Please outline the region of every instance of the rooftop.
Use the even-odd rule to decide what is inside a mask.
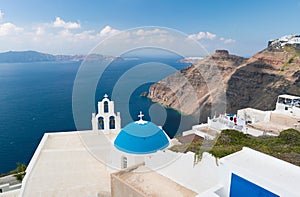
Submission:
[[[179,142],[184,144],[194,142],[196,142],[200,140],[203,140],[203,138],[193,133],[191,134],[190,134],[183,136],[179,136],[178,139]]]
[[[197,193],[182,186],[168,178],[167,178],[152,170],[148,168],[143,164],[127,169],[112,174],[112,179],[118,179],[123,182],[129,187],[132,187],[140,193],[145,196],[156,196],[173,197],[196,196]]]
[[[87,149],[83,139],[87,139],[91,141],[89,144],[97,143],[97,146],[93,146],[98,151],[107,153],[113,146],[106,148],[99,148],[98,143],[101,147],[106,146],[101,138],[105,137],[103,134],[91,131],[82,131],[78,132],[50,133],[45,134],[31,161],[27,169],[29,173],[25,177],[20,193],[21,196],[99,196],[103,197],[112,195],[114,191],[122,191],[126,188],[144,196],[195,196],[199,193],[204,192],[209,192],[212,194],[225,185],[217,174],[230,169],[248,180],[260,185],[264,186],[264,188],[272,187],[271,191],[278,194],[294,194],[290,196],[296,196],[300,192],[298,185],[300,181],[300,174],[299,167],[251,149],[247,148],[243,148],[243,150],[227,156],[220,159],[217,166],[216,159],[208,154],[204,155],[201,162],[193,166],[194,154],[184,154],[175,161],[169,164],[167,168],[162,168],[157,171],[151,170],[151,156],[147,165],[143,164],[136,165],[112,174],[105,164],[96,159]],[[163,160],[167,155],[162,153],[156,159]],[[114,184],[117,180],[117,186],[123,188],[114,190]],[[222,174],[222,178],[226,179],[227,175]],[[201,196],[208,196],[206,193]],[[5,196],[14,196],[14,194]]]
[[[282,97],[292,99],[300,99],[300,97],[298,96],[291,95],[283,94],[284,95],[279,95],[279,97]]]
[[[207,134],[211,136],[217,136],[218,135],[218,131],[209,127],[204,127],[200,128],[195,128],[195,130],[200,131]]]
[[[293,117],[273,112],[270,115],[270,120],[266,122],[267,121],[258,122],[249,124],[249,126],[259,130],[264,131],[277,135],[279,135],[280,132],[287,129],[292,128],[299,130],[300,128],[300,118],[296,117]]]
[[[87,150],[82,142],[78,132],[66,132],[62,133],[46,133],[43,138],[28,167],[27,171],[31,169],[31,173],[23,181],[23,196],[97,196],[98,193],[102,196],[110,196],[110,175],[106,168],[106,166],[94,158]]]
[[[300,191],[299,187],[300,177],[300,172],[299,167],[289,163],[276,158],[254,150],[245,147],[240,151],[235,153],[227,156],[220,159],[221,164],[225,163],[233,165],[236,169],[235,170],[243,171],[246,173],[250,173],[256,176],[256,181],[260,180],[270,182],[273,186],[277,188],[289,192],[282,192],[285,193],[291,193],[295,192],[295,197]]]

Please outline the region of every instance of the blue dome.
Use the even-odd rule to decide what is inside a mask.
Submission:
[[[141,120],[143,122],[139,121],[133,122],[124,127],[120,132],[114,142],[115,147],[120,150],[124,152],[136,154],[145,154],[152,153],[165,148],[169,145],[169,141],[164,131],[156,125],[151,122]]]

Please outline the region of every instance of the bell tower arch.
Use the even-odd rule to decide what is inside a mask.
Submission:
[[[114,102],[109,99],[107,94],[105,94],[103,100],[98,102],[98,112],[97,114],[93,113],[92,116],[92,128],[95,132],[99,130],[104,132],[105,133],[117,133],[120,131],[121,127],[121,123],[120,112],[115,113],[114,110]]]

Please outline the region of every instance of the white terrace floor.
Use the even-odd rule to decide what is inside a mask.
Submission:
[[[23,181],[23,196],[99,196],[110,196],[110,174],[105,165],[100,162],[89,153],[81,140],[79,132],[63,132],[65,133],[46,134],[43,138],[32,160],[35,160],[34,165],[28,167],[31,168],[31,172],[27,178]]]

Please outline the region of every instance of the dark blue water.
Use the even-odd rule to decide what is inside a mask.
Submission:
[[[16,167],[16,162],[22,162],[27,164],[30,160],[36,148],[45,132],[70,131],[76,130],[72,113],[72,90],[75,77],[80,64],[79,62],[71,62],[59,63],[55,62],[49,63],[28,63],[0,64],[0,174],[10,171]],[[115,83],[122,74],[132,66],[150,60],[129,60],[127,61],[117,61],[110,66],[100,80],[97,89],[95,101],[102,99],[104,93],[110,94]],[[147,91],[151,83],[139,86],[132,94],[130,98],[130,114],[134,120],[136,115],[142,109],[145,114],[145,119],[150,119],[148,111],[149,107],[153,104],[149,99],[140,96],[141,92]],[[170,109],[167,109],[167,121],[163,126],[168,133],[172,138],[176,133],[180,114]],[[185,68],[187,64],[176,63],[177,59],[166,59],[160,60],[178,69]],[[120,104],[116,103],[115,111],[120,111],[122,116],[122,108]],[[122,127],[127,124],[126,117],[122,117]],[[188,129],[192,123],[185,125]]]
[[[44,132],[70,130],[74,130],[75,128],[72,116],[72,89],[74,78],[78,69],[79,63],[65,63],[61,64],[53,63],[37,63],[25,64],[0,64],[0,174],[9,171],[15,168],[17,162],[21,162],[28,163],[34,152]]]

